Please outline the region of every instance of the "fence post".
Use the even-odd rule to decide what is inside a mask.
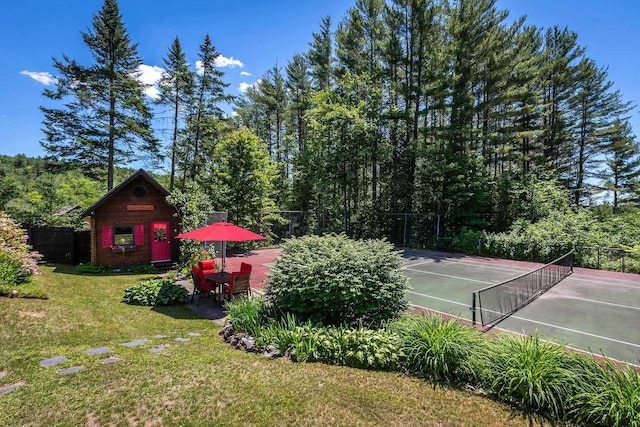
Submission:
[[[403,239],[403,247],[406,247],[406,240],[407,226],[407,222],[408,214],[406,213],[404,213],[404,220]]]
[[[472,312],[472,324],[475,329],[476,325],[476,292],[473,292],[472,295],[472,304],[471,308]]]

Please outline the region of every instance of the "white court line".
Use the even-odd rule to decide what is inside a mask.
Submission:
[[[562,347],[583,353],[601,357],[605,357],[604,355],[587,350],[578,348],[568,345],[556,342],[557,345],[561,345]],[[411,306],[421,308],[433,312],[438,313],[444,316],[451,316],[456,317],[455,315],[431,308],[418,305],[414,304],[410,304]],[[506,329],[498,326],[495,326],[492,328],[498,330],[521,336],[525,336],[529,334],[527,334]],[[628,361],[625,361],[609,357],[606,357],[608,360],[627,364],[636,367],[640,366],[632,363]],[[467,321],[469,320],[461,316],[457,316],[457,318]],[[550,338],[551,342],[557,341],[557,338]],[[438,299],[440,298],[432,297],[427,295],[422,296]],[[450,301],[454,303],[456,302]]]
[[[582,331],[564,327],[517,316],[513,315],[506,318],[507,319],[512,318],[534,323],[575,333],[582,335],[590,336],[596,338],[617,343],[631,346],[640,348],[640,344],[632,343],[603,336]],[[469,307],[469,305],[450,300],[445,299],[425,294],[423,294],[411,291],[406,291],[409,293],[425,297],[442,301],[453,304],[462,306]]]
[[[530,268],[515,266],[507,266],[505,265],[501,266],[493,264],[480,262],[481,261],[464,261],[452,259],[447,259],[447,261],[464,265],[477,267],[480,269],[490,269],[506,271],[515,272],[517,273],[518,271],[527,272],[535,270],[537,268]]]
[[[435,275],[440,276],[457,279],[459,280],[463,280],[490,285],[495,284],[492,282],[488,282],[474,279],[461,277],[438,273],[425,271],[417,269],[407,268],[406,269],[406,270],[418,272],[419,273]]]
[[[437,261],[433,260],[429,259],[431,260],[427,260],[419,262],[412,264],[407,264],[406,267],[413,267],[415,266],[427,264],[434,263]]]
[[[454,301],[429,295],[415,292],[411,291],[406,291],[406,293],[417,295],[424,297],[433,299],[457,305],[460,305],[468,308],[470,307],[469,305]]]
[[[640,348],[640,344],[633,343],[615,339],[613,338],[607,337],[578,330],[564,327],[547,323],[534,320],[512,315],[506,318],[507,321],[509,318],[513,318],[542,325],[567,331],[600,339],[613,342],[620,344],[627,345],[635,347]]]
[[[581,274],[573,272],[575,273],[572,276],[572,280],[592,283],[600,285],[609,285],[615,287],[621,287],[630,288],[636,290],[640,290],[640,284],[636,285],[618,283],[616,282],[624,279],[618,279],[600,278],[592,276],[587,276],[587,278],[583,278]]]
[[[566,298],[598,304],[613,306],[615,307],[636,310],[640,310],[640,307],[621,304],[602,301],[585,298],[562,295],[546,294],[550,298]]]

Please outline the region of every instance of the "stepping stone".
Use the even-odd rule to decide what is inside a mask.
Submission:
[[[70,359],[64,356],[57,356],[47,359],[45,359],[39,362],[39,365],[43,367],[50,367],[66,361]]]
[[[169,347],[169,345],[167,344],[163,344],[159,346],[148,350],[152,353],[157,353],[162,351]]]
[[[26,383],[22,381],[11,385],[0,388],[0,394],[3,394],[13,390],[26,384]]]
[[[179,337],[175,339],[175,341],[180,342],[186,342],[190,340],[189,338],[183,338]]]
[[[187,334],[190,336],[201,336],[201,334],[199,333],[198,333],[191,332]]]
[[[161,339],[168,338],[168,336],[167,335],[157,334],[159,335],[155,335],[154,338]]]
[[[109,353],[112,353],[112,350],[106,347],[102,347],[98,348],[95,348],[86,350],[85,352],[89,355],[97,355]]]
[[[57,371],[61,374],[69,374],[77,372],[85,368],[84,366],[76,366],[67,368],[61,369],[60,369]]]
[[[121,343],[120,345],[127,347],[134,347],[143,345],[151,341],[147,339],[139,339],[141,340],[137,340],[125,343]]]
[[[104,359],[101,359],[100,362],[106,364],[114,363],[122,360],[121,358],[112,356]]]

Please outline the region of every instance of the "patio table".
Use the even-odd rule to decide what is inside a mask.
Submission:
[[[205,279],[209,282],[213,283],[215,285],[216,293],[216,301],[220,301],[220,297],[222,296],[223,288],[224,284],[229,284],[231,274],[228,272],[221,271],[223,272],[218,272],[207,274],[205,274]]]

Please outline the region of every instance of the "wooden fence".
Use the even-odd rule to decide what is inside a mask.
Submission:
[[[32,249],[43,255],[43,260],[48,263],[67,264],[76,265],[83,262],[90,262],[91,257],[90,250],[90,235],[89,231],[74,231],[74,229],[69,227],[27,227],[27,231],[29,238],[28,243],[34,248]]]

